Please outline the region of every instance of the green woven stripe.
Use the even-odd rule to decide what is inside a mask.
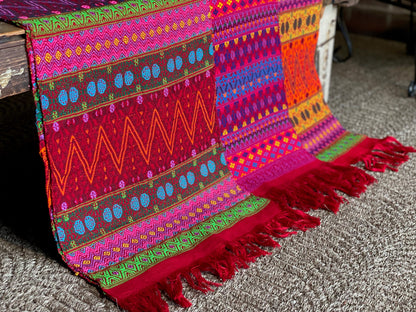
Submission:
[[[30,27],[34,35],[39,38],[42,36],[61,32],[65,29],[65,32],[98,26],[132,18],[136,18],[141,15],[141,16],[168,9],[174,6],[184,5],[193,1],[175,0],[131,0],[115,5],[111,5],[80,11],[29,19],[17,21],[22,25]]]
[[[315,156],[322,161],[328,162],[332,161],[342,155],[348,151],[354,146],[361,142],[365,137],[364,135],[347,132],[347,134],[337,141],[332,145]]]
[[[267,199],[251,196],[228,210],[214,216],[173,238],[168,240],[154,248],[145,251],[102,271],[90,275],[90,278],[99,281],[101,288],[108,289],[117,286],[141,274],[148,269],[157,264],[170,257],[176,256],[191,249],[212,235],[231,227],[236,223],[243,219],[259,212],[270,202]]]

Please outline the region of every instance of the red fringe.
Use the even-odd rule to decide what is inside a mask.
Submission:
[[[375,182],[375,178],[358,168],[350,166],[343,166],[317,161],[319,165],[298,175],[294,178],[284,176],[272,181],[265,183],[252,193],[258,196],[268,198],[278,203],[284,207],[296,207],[304,211],[322,208],[337,213],[340,205],[346,200],[335,191],[340,191],[350,196],[357,197],[366,190],[367,186]]]
[[[182,292],[182,283],[180,275],[179,274],[174,277],[175,278],[167,279],[159,284],[160,289],[166,292],[167,295],[176,303],[183,307],[189,307],[191,306],[191,302],[187,299],[184,296]]]
[[[394,171],[398,171],[398,167],[405,162],[409,160],[408,153],[416,151],[413,147],[404,146],[393,137],[385,137],[387,138],[378,141],[369,153],[361,157],[359,160],[364,162],[365,168],[371,171],[383,172],[387,169]]]
[[[259,256],[270,254],[261,247],[277,247],[280,245],[271,237],[282,238],[297,233],[294,231],[287,231],[290,229],[306,231],[309,228],[314,228],[320,224],[320,220],[301,211],[288,208],[275,207],[282,211],[267,224],[257,226],[252,232],[247,234],[235,242],[229,242],[208,259],[196,264],[192,267],[176,273],[157,283],[154,287],[138,293],[134,293],[123,299],[119,299],[117,302],[120,307],[132,312],[165,312],[170,311],[166,302],[162,297],[161,292],[162,290],[171,300],[185,308],[191,306],[190,301],[184,297],[183,292],[182,280],[185,280],[189,286],[204,293],[212,290],[211,286],[220,286],[221,284],[210,281],[202,276],[201,272],[209,272],[224,281],[231,279],[240,268],[248,268],[248,264],[256,260]],[[271,205],[277,205],[272,202]]]
[[[118,305],[122,308],[132,312],[169,312],[169,308],[167,303],[162,297],[159,288],[156,286],[143,291],[138,293],[134,293],[128,297],[122,300],[118,300]]]

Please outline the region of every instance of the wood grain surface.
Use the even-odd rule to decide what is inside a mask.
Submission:
[[[25,31],[13,25],[1,22],[0,23],[0,98],[2,98],[25,92],[30,90],[30,80],[27,56],[25,48]]]

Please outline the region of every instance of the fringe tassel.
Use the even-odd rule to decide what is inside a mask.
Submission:
[[[159,290],[157,286],[142,292],[131,295],[129,297],[122,299],[117,302],[120,307],[128,311],[133,312],[169,312],[169,308],[167,303],[161,296],[160,290]]]
[[[336,165],[329,163],[320,162],[320,166],[298,176],[294,179],[281,183],[285,179],[281,178],[265,183],[252,193],[258,196],[268,198],[276,202],[285,207],[296,207],[304,211],[322,208],[337,213],[340,205],[346,200],[335,191],[340,191],[350,196],[357,197],[366,190],[367,186],[375,182],[375,178],[371,176],[361,169],[357,167]]]
[[[192,268],[189,272],[183,273],[181,274],[192,288],[201,292],[206,293],[209,291],[212,291],[212,288],[209,286],[221,286],[221,284],[215,283],[207,280],[202,276],[200,271],[196,268]]]
[[[296,231],[289,231],[289,229],[300,230],[305,231],[310,228],[314,228],[320,224],[320,220],[301,211],[288,208],[280,207],[275,203],[269,203],[279,210],[280,210],[276,217],[266,224],[257,226],[252,232],[247,234],[238,240],[227,244],[208,259],[196,264],[191,268],[175,274],[158,283],[153,287],[144,291],[130,295],[126,298],[117,300],[120,307],[131,312],[165,312],[169,311],[168,305],[161,295],[162,290],[171,300],[185,308],[191,306],[191,302],[183,296],[183,289],[182,280],[186,281],[191,288],[205,293],[212,290],[211,286],[219,287],[221,284],[210,281],[204,278],[201,273],[206,272],[211,273],[224,281],[231,279],[240,268],[248,268],[248,264],[255,261],[259,257],[270,253],[261,247],[277,247],[281,246],[271,238],[283,238],[296,233]]]
[[[182,290],[183,289],[182,284],[181,277],[178,273],[174,278],[170,279],[169,278],[159,284],[160,289],[166,292],[167,295],[176,303],[185,308],[191,306],[191,302],[187,299],[184,296]]]
[[[376,143],[371,151],[359,159],[359,160],[364,162],[365,168],[371,171],[383,172],[387,169],[394,171],[398,171],[398,167],[405,162],[409,160],[408,153],[416,151],[413,147],[404,146],[393,137],[387,137],[384,139],[380,140]]]

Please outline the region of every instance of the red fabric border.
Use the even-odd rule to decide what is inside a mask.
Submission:
[[[145,290],[159,282],[161,282],[174,273],[188,270],[202,263],[206,263],[210,257],[222,251],[227,242],[232,242],[237,240],[247,234],[252,232],[258,225],[262,225],[273,219],[281,210],[276,208],[276,204],[270,203],[256,214],[246,218],[238,222],[230,228],[225,230],[220,233],[211,236],[196,246],[196,247],[177,256],[172,257],[152,267],[145,272],[121,285],[108,289],[103,289],[107,294],[113,298],[119,298],[127,297],[132,294]]]

